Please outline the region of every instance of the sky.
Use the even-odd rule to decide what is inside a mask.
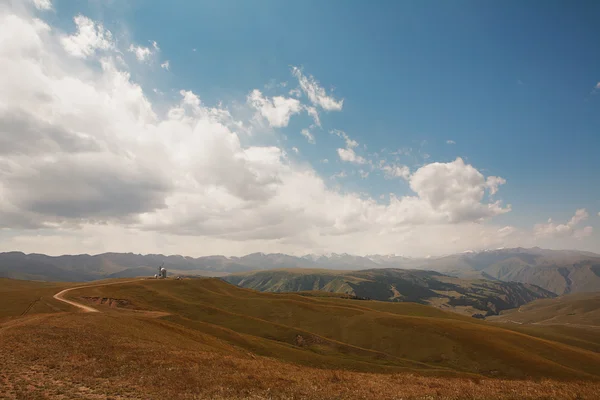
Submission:
[[[395,254],[418,257],[505,247],[534,247],[600,251],[600,54],[596,48],[600,2],[579,2],[576,7],[561,1],[496,3],[473,1],[427,2],[303,1],[234,1],[0,0],[0,250],[61,254],[120,252],[202,255],[242,255],[255,252],[301,255],[310,253]]]

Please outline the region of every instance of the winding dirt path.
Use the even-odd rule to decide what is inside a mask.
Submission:
[[[118,284],[123,284],[138,281],[146,278],[139,278],[134,280],[114,282],[100,284],[90,285],[84,285],[65,289],[55,294],[53,298],[57,300],[68,304],[78,308],[83,312],[100,312],[100,311],[92,307],[70,300],[64,298],[64,295],[70,291],[85,288],[104,286]]]

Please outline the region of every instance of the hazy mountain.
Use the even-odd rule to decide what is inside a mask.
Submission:
[[[569,250],[549,250],[537,248],[528,249],[517,248],[458,254],[425,261],[419,264],[420,267],[459,277],[479,277],[504,281],[513,281],[534,284],[558,294],[595,291],[600,291],[600,255],[594,253]]]
[[[299,257],[282,254],[253,253],[242,257],[227,257],[218,255],[194,258],[177,255],[166,256],[159,254],[107,253],[96,255],[68,255],[53,257],[40,254],[26,254],[18,252],[0,253],[0,276],[24,279],[85,281],[108,277],[146,275],[161,265],[178,274],[196,274],[221,276],[228,273],[262,270],[304,268],[357,271],[367,269],[384,268],[426,270],[435,271],[460,278],[497,280],[508,282],[512,281],[534,284],[558,294],[594,291],[600,291],[600,255],[583,251],[514,248],[462,253],[430,258],[411,258],[398,255],[378,255],[358,256],[334,253],[321,255],[311,254]]]
[[[346,294],[360,298],[398,302],[416,302],[471,315],[476,314],[494,315],[503,310],[517,307],[537,299],[555,297],[555,294],[533,285],[513,282],[504,282],[484,280],[466,280],[448,276],[432,271],[392,269],[372,269],[360,271],[339,271],[306,269],[288,269],[284,270],[259,271],[229,275],[221,279],[241,287],[270,292],[280,292],[323,291]]]

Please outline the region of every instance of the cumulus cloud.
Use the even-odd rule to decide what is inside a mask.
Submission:
[[[301,69],[297,67],[292,67],[292,73],[298,80],[301,89],[307,96],[312,104],[320,107],[328,111],[342,111],[344,100],[336,100],[333,96],[327,95],[326,91],[312,75],[304,75]]]
[[[289,157],[277,142],[254,144],[241,130],[253,120],[238,120],[225,105],[211,106],[197,93],[181,89],[179,98],[158,113],[140,85],[116,58],[117,46],[102,25],[83,16],[76,17],[76,33],[64,34],[35,19],[1,10],[0,17],[0,123],[0,230],[2,247],[61,252],[114,250],[198,254],[198,238],[202,238],[204,252],[241,253],[255,251],[316,251],[389,252],[401,246],[423,252],[422,237],[447,252],[447,235],[462,237],[451,246],[481,246],[499,241],[498,227],[482,227],[478,222],[510,211],[510,207],[485,199],[485,192],[496,192],[503,178],[485,176],[460,158],[448,163],[429,163],[409,174],[398,165],[412,191],[403,196],[390,194],[387,202],[330,185],[308,163],[294,160],[302,156]],[[286,127],[291,116],[307,109],[298,99],[280,96],[266,97],[256,89],[249,94],[247,105],[271,126]],[[355,152],[360,144],[341,131],[334,132],[346,145],[337,151],[341,160],[359,164],[370,164]],[[341,102],[323,99],[321,90],[305,89],[310,101],[325,109]],[[25,232],[34,229],[44,229],[46,240],[35,239],[38,231]],[[366,178],[369,171],[365,167],[357,174]]]
[[[292,115],[299,113],[302,109],[301,103],[297,99],[287,98],[280,96],[276,96],[272,98],[264,97],[260,90],[256,89],[252,91],[248,97],[248,103],[256,109],[260,116],[266,119],[272,127],[283,127],[287,126]]]
[[[355,149],[349,148],[338,148],[337,151],[339,158],[343,161],[358,164],[364,164],[367,162],[366,159],[361,156],[357,155],[354,150]]]
[[[446,143],[450,145],[456,144],[457,143],[453,140],[447,140]]]
[[[167,60],[164,62],[160,64],[161,68],[168,70],[170,69],[170,62],[171,61]]]
[[[90,19],[82,15],[77,15],[74,20],[77,30],[75,34],[64,36],[60,39],[65,50],[73,56],[80,58],[86,58],[92,56],[98,50],[108,50],[114,48],[114,44],[112,34],[109,30],[106,30],[102,24],[96,23]]]
[[[486,181],[486,185],[490,192],[490,195],[495,195],[498,191],[498,187],[506,183],[506,180],[500,177],[493,176],[489,176]]]
[[[33,3],[35,7],[39,10],[51,10],[52,8],[52,4],[51,0],[32,0]]]
[[[315,144],[316,142],[313,134],[307,129],[303,129],[302,128],[301,133],[307,140],[310,144]]]
[[[576,226],[588,219],[589,215],[586,209],[578,209],[570,220],[563,224],[554,223],[551,218],[544,224],[536,224],[534,227],[534,233],[537,238],[552,237],[570,237],[581,238],[589,236],[593,233],[593,229],[591,226],[587,226],[581,229],[577,229]]]
[[[510,211],[510,206],[503,207],[500,201],[487,203],[482,202],[486,189],[490,189],[489,180],[498,181],[502,178],[490,177],[486,178],[474,167],[464,162],[460,157],[449,163],[441,163],[437,162],[428,164],[418,169],[410,178],[409,182],[411,189],[435,211],[443,215],[448,221],[455,222],[466,220],[480,220],[502,214]]]

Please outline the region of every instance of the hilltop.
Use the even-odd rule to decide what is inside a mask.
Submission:
[[[501,311],[517,307],[536,299],[554,297],[553,293],[529,284],[483,280],[468,280],[451,277],[432,271],[389,269],[373,269],[361,271],[343,271],[288,269],[280,270],[260,271],[229,275],[222,279],[241,287],[270,292],[284,292],[321,291],[345,294],[360,298],[364,298],[382,301],[403,302],[413,302],[435,306],[442,309],[463,313],[470,316],[474,315],[485,316],[497,314]]]

